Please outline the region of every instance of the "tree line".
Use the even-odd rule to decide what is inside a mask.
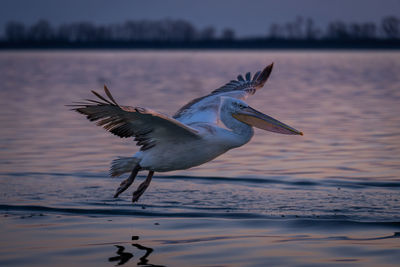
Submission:
[[[216,31],[214,27],[209,27],[199,30],[189,22],[184,20],[177,20],[165,19],[157,21],[142,20],[136,21],[127,21],[122,24],[100,25],[96,25],[90,22],[80,22],[65,24],[55,27],[45,20],[41,20],[31,26],[27,26],[19,22],[7,22],[5,29],[5,40],[14,42],[39,41],[54,41],[77,42],[93,42],[116,41],[178,41],[180,42],[200,40],[212,40],[219,38],[232,40],[236,37],[233,29],[224,29],[219,37],[216,35]]]
[[[330,22],[324,30],[318,27],[311,18],[297,17],[294,21],[283,24],[284,25],[274,24],[270,25],[268,38],[273,38],[282,39],[313,40],[319,40],[323,39],[334,40],[351,40],[384,39],[400,39],[400,19],[394,16],[383,17],[379,25],[373,22],[355,23],[347,23],[339,20],[337,21]]]
[[[123,43],[127,45],[156,43],[171,44],[175,43],[186,44],[195,43],[199,44],[238,43],[246,44],[257,43],[272,43],[293,42],[302,43],[311,42],[318,43],[329,42],[393,41],[398,45],[400,38],[400,19],[394,16],[383,17],[380,23],[369,22],[361,23],[349,23],[341,21],[332,21],[324,28],[319,27],[311,18],[298,17],[294,20],[283,24],[272,23],[265,31],[264,35],[242,38],[238,38],[234,30],[230,28],[226,28],[219,32],[212,26],[199,29],[189,22],[184,20],[163,19],[154,21],[148,20],[132,20],[119,24],[99,25],[89,22],[76,22],[54,26],[45,20],[40,20],[32,25],[28,25],[15,21],[11,21],[6,24],[4,37],[0,42],[7,45],[29,45],[33,46],[42,44],[59,45],[90,44],[94,45]]]

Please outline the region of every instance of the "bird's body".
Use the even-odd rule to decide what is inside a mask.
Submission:
[[[186,169],[208,162],[229,150],[233,148],[238,147],[248,142],[252,136],[253,130],[249,127],[249,135],[243,136],[239,135],[221,127],[216,126],[204,123],[204,124],[199,123],[191,126],[198,131],[199,135],[204,137],[196,140],[186,141],[185,140],[181,141],[177,140],[174,142],[169,144],[157,146],[148,150],[138,152],[133,156],[136,158],[141,158],[140,165],[144,170],[152,170],[158,172],[163,172]],[[178,156],[170,156],[172,155],[180,155]]]
[[[108,89],[104,88],[108,99],[93,91],[96,96],[103,101],[93,100],[79,104],[73,109],[87,116],[88,120],[97,121],[97,125],[102,126],[113,134],[122,137],[134,137],[141,149],[132,157],[122,157],[114,160],[110,172],[112,176],[118,176],[127,172],[131,172],[130,177],[122,182],[115,195],[116,197],[130,186],[138,172],[142,170],[148,170],[149,174],[147,178],[134,193],[133,201],[137,200],[147,188],[154,172],[163,172],[186,169],[206,163],[233,148],[239,147],[249,142],[254,133],[252,126],[271,131],[286,134],[302,134],[302,133],[276,120],[249,107],[243,100],[263,86],[270,74],[273,67],[272,63],[262,71],[256,73],[252,78],[249,72],[244,78],[239,74],[238,79],[230,82],[206,96],[195,99],[184,106],[172,117],[146,108],[123,106],[117,104]]]

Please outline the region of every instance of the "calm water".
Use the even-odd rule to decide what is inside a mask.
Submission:
[[[119,264],[135,265],[194,266],[319,266],[324,265],[369,266],[395,266],[400,260],[400,72],[400,52],[213,52],[110,52],[0,52],[0,213],[0,265],[64,265],[111,266]],[[132,140],[123,140],[111,135],[88,121],[81,115],[70,111],[64,105],[90,96],[90,89],[100,90],[106,83],[121,104],[148,107],[171,114],[191,99],[204,95],[242,73],[256,71],[275,61],[275,68],[265,87],[247,100],[250,105],[304,132],[305,136],[285,136],[258,130],[249,144],[231,151],[209,163],[189,170],[157,174],[148,190],[137,205],[132,206],[130,200],[131,188],[118,199],[111,198],[120,181],[107,176],[110,161],[117,156],[128,156],[137,151]]]

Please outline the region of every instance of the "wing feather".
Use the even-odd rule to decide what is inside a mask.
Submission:
[[[141,146],[141,150],[147,150],[162,142],[179,142],[187,140],[191,140],[200,138],[196,130],[168,116],[149,109],[139,107],[121,106],[117,103],[106,86],[104,88],[105,93],[109,99],[92,90],[92,93],[103,101],[93,100],[87,100],[87,102],[79,102],[73,106],[73,110],[86,116],[91,121],[97,121],[97,125],[102,127],[113,134],[122,138],[131,137],[135,137],[135,141],[137,141],[137,145]]]

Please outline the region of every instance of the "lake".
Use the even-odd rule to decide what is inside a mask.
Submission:
[[[319,266],[323,265],[366,266],[398,266],[400,256],[400,53],[380,51],[93,51],[0,51],[0,121],[2,126],[0,133],[0,266],[106,266],[125,265],[166,266]],[[131,204],[132,187],[115,200],[112,196],[122,179],[108,177],[109,163],[118,156],[130,156],[138,150],[132,139],[121,139],[108,133],[64,105],[92,97],[90,90],[102,91],[103,84],[107,85],[118,102],[124,105],[148,107],[170,115],[193,98],[205,95],[241,74],[258,71],[272,62],[276,63],[266,86],[245,101],[251,106],[304,132],[304,136],[286,136],[256,129],[254,138],[244,146],[233,150],[204,165],[187,170],[156,174],[149,188],[137,203]]]

